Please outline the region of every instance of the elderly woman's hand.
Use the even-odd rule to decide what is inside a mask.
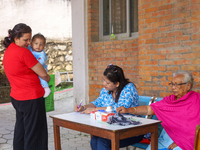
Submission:
[[[171,146],[170,144],[167,150],[173,150],[176,146],[177,148],[177,144],[176,143],[172,143]]]
[[[119,113],[117,112],[124,113],[128,113],[128,109],[123,106],[116,108],[116,112]]]

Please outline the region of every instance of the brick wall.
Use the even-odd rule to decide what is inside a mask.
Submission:
[[[89,75],[89,95],[90,101],[94,100],[99,96],[100,92],[100,91],[103,87],[103,80],[102,82],[103,73],[107,65],[111,64],[111,63],[119,66],[123,68],[126,77],[127,79],[128,77],[131,82],[137,82],[138,72],[138,39],[123,40],[105,41],[99,41],[99,0],[88,0],[88,53]]]
[[[200,18],[200,0],[139,0],[139,38],[135,39],[110,41],[99,41],[99,14],[98,0],[88,0],[88,47],[89,81],[89,97],[91,102],[97,98],[102,87],[102,75],[106,66],[111,63],[118,65],[124,69],[125,75],[128,78],[133,82],[137,84],[139,94],[142,95],[163,97],[171,94],[171,88],[167,85],[171,81],[172,73],[178,70],[186,70],[192,72],[196,83],[193,90],[200,92],[200,65]]]
[[[163,97],[167,95],[171,94],[171,88],[167,86],[171,79],[172,73],[177,70],[186,70],[192,73],[195,79],[196,83],[194,89],[196,91],[200,91],[199,76],[200,66],[199,68],[200,60],[200,10],[200,0],[155,0],[139,0],[139,57],[138,55],[139,63],[139,81],[140,89],[139,93],[142,95],[154,95]]]
[[[88,40],[89,44],[91,42],[98,42],[99,40],[99,0],[88,0]]]
[[[93,42],[89,44],[88,54],[88,58],[89,62],[88,61],[89,67],[89,93],[90,101],[92,101],[96,99],[99,95],[100,91],[103,86],[103,81],[102,79],[105,68],[111,63],[119,66],[123,68],[126,78],[129,78],[131,82],[137,82],[138,70],[138,66],[137,62],[138,58],[138,39],[135,39],[131,40],[122,41],[122,40],[117,41],[97,42]]]

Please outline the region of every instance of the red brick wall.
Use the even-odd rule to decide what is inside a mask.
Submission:
[[[167,86],[171,79],[172,73],[178,70],[186,70],[192,73],[197,83],[194,88],[195,91],[200,91],[199,77],[200,73],[200,57],[200,0],[139,0],[139,57],[138,55],[139,63],[139,75],[140,95],[154,95],[163,97],[167,95],[171,94],[171,89]]]
[[[98,42],[99,40],[99,0],[88,0],[88,43],[93,42]]]
[[[155,96],[163,97],[171,94],[171,88],[167,86],[171,79],[172,73],[178,70],[186,70],[192,72],[196,82],[194,90],[200,92],[200,65],[200,18],[200,0],[139,0],[139,38],[137,39],[106,41],[99,41],[99,0],[88,0],[88,53],[89,75],[89,97],[91,102],[97,98],[102,87],[102,74],[107,65],[111,63],[118,65],[123,68],[126,77],[138,85],[138,91],[140,95]]]
[[[123,68],[126,78],[129,78],[133,83],[137,82],[138,70],[137,66],[138,48],[138,39],[134,39],[132,40],[128,40],[124,41],[120,40],[116,41],[93,42],[89,43],[88,50],[88,57],[89,63],[88,61],[89,67],[89,93],[90,101],[92,101],[96,99],[99,95],[100,91],[103,86],[103,80],[102,82],[103,73],[107,66],[107,65],[112,64],[111,63],[119,66]]]
[[[119,66],[123,68],[126,77],[127,79],[128,77],[131,82],[137,82],[138,72],[138,39],[123,40],[105,41],[99,41],[99,0],[88,0],[88,54],[89,76],[89,97],[90,101],[92,101],[96,99],[99,95],[100,91],[103,87],[103,83],[102,79],[104,70],[106,69],[107,65],[111,64],[111,63]]]

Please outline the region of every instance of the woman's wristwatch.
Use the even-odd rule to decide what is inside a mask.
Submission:
[[[83,111],[86,109],[84,104],[83,107]]]

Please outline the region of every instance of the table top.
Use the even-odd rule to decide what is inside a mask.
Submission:
[[[126,129],[141,126],[139,127],[144,126],[152,124],[156,124],[160,122],[162,121],[156,120],[143,118],[129,115],[126,115],[126,117],[131,117],[131,119],[135,121],[139,121],[143,124],[135,125],[122,126],[118,125],[111,125],[105,122],[95,120],[91,118],[90,119],[90,114],[80,114],[80,112],[73,112],[71,113],[62,114],[50,116],[51,118],[55,118],[58,119],[72,122],[80,124],[87,125],[95,127],[100,128],[107,130],[115,131],[118,130],[122,130]]]

